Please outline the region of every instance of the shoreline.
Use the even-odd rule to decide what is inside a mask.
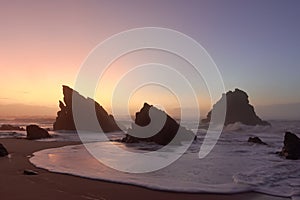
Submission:
[[[73,145],[80,144],[80,142],[53,142],[35,141],[23,139],[13,139],[0,139],[0,143],[4,145],[10,154],[10,157],[4,157],[0,158],[0,193],[2,198],[7,199],[50,199],[91,199],[98,200],[137,199],[174,199],[197,200],[201,199],[210,200],[235,200],[239,199],[278,200],[291,199],[266,195],[259,193],[250,192],[246,193],[230,194],[187,193],[156,190],[134,185],[114,182],[91,179],[67,174],[50,172],[44,169],[38,168],[29,162],[30,155],[37,151],[45,149],[60,147],[68,145]],[[37,171],[40,174],[33,176],[22,175],[25,169]]]

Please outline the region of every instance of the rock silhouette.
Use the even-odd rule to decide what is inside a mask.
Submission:
[[[3,157],[8,155],[8,152],[4,146],[0,143],[0,157]]]
[[[87,108],[91,106],[95,106],[95,110],[97,119],[99,123],[99,124],[104,132],[109,132],[120,131],[120,129],[116,123],[112,115],[110,115],[106,112],[102,106],[92,99],[90,98],[86,98],[81,95],[76,91],[67,86],[63,86],[63,93],[64,97],[63,101],[65,102],[59,101],[59,103],[60,111],[58,111],[56,120],[53,125],[53,129],[56,130],[76,130],[76,128],[74,122],[72,108],[73,104],[72,103],[73,99],[71,98],[74,98],[80,102],[80,112],[85,116],[87,121],[86,126],[88,126],[83,129],[86,130],[94,130],[94,128],[93,127],[89,127],[89,123],[88,120],[91,115],[90,116],[87,112]]]
[[[24,176],[25,175],[38,175],[38,172],[32,170],[26,169],[23,171]]]
[[[248,142],[253,143],[265,145],[268,145],[266,143],[262,141],[259,137],[249,137]]]
[[[21,131],[25,131],[25,129],[21,127],[8,124],[3,124],[2,126],[1,124],[0,130],[12,130]]]
[[[214,112],[219,113],[222,106],[222,101],[223,103],[226,99],[226,113],[224,125],[226,125],[231,124],[236,122],[240,122],[246,125],[270,125],[270,123],[266,121],[261,120],[256,114],[253,106],[249,104],[248,96],[247,93],[239,89],[235,89],[235,91],[234,92],[230,91],[225,94],[223,94],[221,99],[214,105],[212,110],[207,114],[207,118],[202,120],[203,123],[209,123],[211,120],[211,116],[212,112]],[[217,121],[213,123],[221,123]]]
[[[158,109],[151,105],[144,103],[143,107],[140,111],[136,113],[135,124],[132,124],[132,128],[127,131],[126,137],[122,139],[122,142],[129,143],[134,143],[142,141],[145,142],[153,142],[162,145],[167,145],[173,140],[172,144],[180,144],[180,142],[186,140],[195,139],[195,136],[193,132],[186,129],[186,128],[182,127],[172,118],[164,112]],[[132,135],[144,134],[146,133],[152,135],[149,137],[137,137]],[[165,118],[159,126],[160,123],[150,126],[155,120],[160,121]],[[153,121],[150,120],[153,119]]]
[[[286,132],[285,134],[284,141],[284,148],[283,146],[281,153],[280,151],[280,155],[285,157],[286,159],[290,159],[295,160],[300,159],[300,138],[298,137],[294,134],[290,132]]]
[[[26,127],[27,137],[25,138],[32,140],[38,139],[49,138],[51,137],[48,132],[44,129],[39,127],[40,126],[34,125],[29,125],[27,126]]]

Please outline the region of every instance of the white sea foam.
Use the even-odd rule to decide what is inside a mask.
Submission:
[[[63,148],[47,149],[33,154],[36,155],[29,160],[34,164],[39,167],[55,172],[65,173],[85,177],[122,183],[138,185],[154,189],[174,191],[218,193],[235,193],[245,191],[255,191],[272,195],[286,197],[292,197],[293,200],[300,200],[300,161],[290,161],[279,157],[274,153],[280,150],[283,145],[284,131],[291,131],[300,134],[300,121],[271,121],[272,126],[248,126],[238,123],[226,126],[217,144],[211,153],[203,159],[198,158],[199,149],[205,135],[205,129],[198,129],[198,138],[184,155],[174,163],[167,167],[158,171],[142,174],[133,174],[120,172],[107,167],[96,160],[88,153],[83,145],[61,147]],[[79,141],[80,139],[76,133],[71,131],[59,131],[61,132],[49,131],[53,137],[49,139],[44,139],[41,141]],[[154,144],[130,144],[126,145],[119,143],[113,143],[128,151],[141,151],[157,149],[159,147]],[[90,148],[96,148],[110,153],[110,148],[109,143],[105,142],[92,143],[99,138],[90,133],[86,133],[86,137],[90,143],[88,144]],[[0,131],[0,138],[17,137],[26,137],[26,131]],[[247,143],[248,137],[259,136],[268,146]],[[109,134],[112,139],[122,138],[123,133],[118,132]],[[127,161],[133,164],[143,164],[136,161]],[[15,122],[14,125],[22,125],[23,122]],[[49,122],[48,127],[52,126]],[[110,159],[114,159],[113,155]]]
[[[26,135],[25,131],[0,131],[0,138],[25,138],[26,136]]]
[[[84,146],[82,145],[77,145],[73,146],[68,146],[60,148],[49,149],[34,153],[34,157],[29,160],[38,167],[44,168],[54,172],[66,173],[90,178],[137,185],[155,189],[172,191],[193,192],[229,193],[241,192],[251,190],[249,186],[234,183],[232,180],[232,174],[228,174],[230,169],[223,170],[221,165],[213,166],[209,159],[201,161],[197,158],[197,154],[191,153],[187,153],[175,163],[161,170],[155,172],[140,174],[123,173],[110,168],[102,164],[88,154]],[[109,151],[109,145],[104,142],[100,142],[96,143],[88,143],[89,148],[100,148],[104,151]],[[143,164],[136,161],[127,161],[136,164]],[[134,149],[137,151],[142,146]],[[114,159],[112,155],[111,159]]]
[[[94,158],[88,153],[83,145],[69,146],[36,152],[30,160],[36,166],[52,171],[103,180],[138,185],[154,189],[173,191],[217,193],[236,193],[246,191],[255,191],[271,195],[285,197],[292,197],[293,200],[299,200],[300,192],[300,161],[290,161],[279,157],[275,152],[281,150],[283,143],[284,131],[288,130],[299,133],[300,121],[289,122],[279,121],[273,121],[271,127],[255,126],[248,126],[238,123],[226,127],[213,151],[206,157],[202,159],[198,159],[198,153],[202,140],[205,135],[202,129],[198,131],[198,139],[181,158],[169,166],[161,170],[149,173],[139,174],[123,173],[110,168],[102,164]],[[133,151],[139,151],[150,150],[158,147],[154,144],[132,144],[126,145],[119,143],[113,143],[126,150]],[[109,153],[110,149],[109,143],[106,142],[88,143],[89,148],[96,148]],[[247,143],[247,140],[251,136],[259,136],[269,146]],[[142,164],[137,161],[129,160],[134,164]],[[115,137],[120,137],[122,133],[116,133]],[[69,139],[66,134],[60,138]],[[109,159],[114,160],[113,154]]]

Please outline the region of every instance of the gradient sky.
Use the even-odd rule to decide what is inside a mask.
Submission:
[[[0,105],[11,104],[22,104],[48,106],[57,109],[57,101],[62,98],[61,85],[65,84],[72,87],[82,62],[91,50],[99,43],[111,35],[133,28],[149,26],[165,27],[185,33],[199,42],[210,54],[219,68],[223,78],[226,90],[233,89],[237,87],[245,90],[249,94],[251,103],[257,105],[291,104],[300,102],[300,77],[300,2],[291,0],[284,1],[268,0],[237,1],[232,0],[222,1],[207,0],[209,1],[194,0],[178,1],[174,0],[128,1],[65,0],[43,1],[39,0],[33,1],[1,0],[0,13],[0,56],[1,82]],[[106,103],[98,99],[105,107]]]

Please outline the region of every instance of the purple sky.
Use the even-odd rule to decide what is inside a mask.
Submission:
[[[219,1],[210,0],[206,1],[196,0],[178,1],[174,0],[132,1],[77,1],[73,0],[39,1],[16,1],[2,0],[0,8],[0,31],[1,45],[0,49],[1,89],[0,104],[19,103],[48,106],[56,106],[57,100],[61,98],[61,84],[72,85],[82,62],[92,48],[108,37],[121,31],[133,28],[149,26],[155,26],[168,28],[180,31],[192,37],[205,47],[216,63],[223,77],[226,89],[241,88],[249,93],[253,104],[258,105],[287,104],[300,102],[300,78],[300,2],[295,0],[278,1],[274,0],[240,1],[235,0]]]

